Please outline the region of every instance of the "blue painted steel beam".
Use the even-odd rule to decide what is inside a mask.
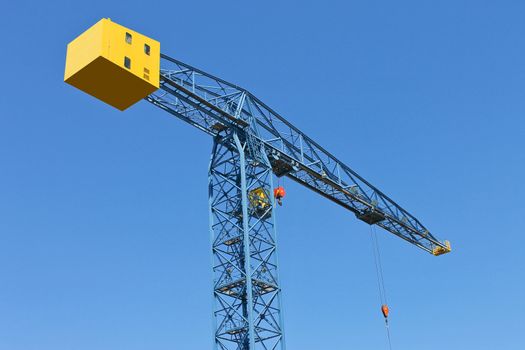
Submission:
[[[264,153],[256,152],[248,139],[242,137],[235,131],[231,131],[222,136],[215,137],[209,171],[209,187],[210,227],[212,251],[214,311],[214,349],[227,350],[285,350],[282,314],[281,309],[281,291],[278,274],[275,223],[274,201],[271,195],[273,187],[272,181],[273,177],[271,165]]]
[[[437,247],[446,248],[445,244],[438,240],[419,220],[294,126],[248,91],[238,86],[162,54],[161,89],[146,98],[149,102],[215,137],[235,132],[241,140],[247,140],[250,150],[263,154],[268,158],[274,172],[281,176],[286,176],[320,194],[354,213],[360,219],[370,224],[374,224],[420,248],[430,253]]]

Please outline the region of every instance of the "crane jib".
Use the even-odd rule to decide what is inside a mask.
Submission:
[[[342,163],[294,126],[245,89],[165,55],[161,55],[160,91],[147,96],[146,100],[213,136],[225,135],[234,129],[244,138],[249,138],[267,155],[276,176],[286,176],[353,212],[357,218],[371,225],[377,225],[416,246],[436,255],[440,255],[450,251],[450,245],[447,241],[441,242],[435,237],[413,216],[387,196],[365,180],[349,167]]]

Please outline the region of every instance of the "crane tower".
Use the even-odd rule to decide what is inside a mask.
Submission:
[[[377,226],[434,255],[439,255],[450,252],[450,242],[438,240],[420,221],[247,90],[161,53],[158,42],[108,19],[103,19],[68,44],[64,81],[121,110],[125,109],[142,99],[209,135],[213,141],[209,171],[209,209],[213,279],[214,318],[214,349],[226,350],[285,349],[283,321],[276,244],[275,218],[274,177],[287,177],[345,208],[367,224]]]

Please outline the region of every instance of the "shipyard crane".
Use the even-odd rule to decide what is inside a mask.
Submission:
[[[161,53],[159,43],[153,40],[107,19],[103,19],[68,45],[65,81],[122,110],[142,98],[153,105],[209,135],[213,141],[209,171],[209,207],[211,243],[211,253],[213,257],[214,349],[226,350],[285,349],[280,286],[276,251],[274,176],[288,178],[343,207],[367,224],[376,226],[435,256],[450,252],[450,242],[438,240],[419,220],[246,89]],[[146,84],[140,92],[139,84]]]

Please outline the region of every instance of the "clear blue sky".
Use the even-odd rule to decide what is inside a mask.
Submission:
[[[143,101],[122,114],[62,82],[66,43],[104,16],[159,40],[164,52],[247,88],[421,219],[438,237],[451,240],[455,252],[437,259],[384,232],[380,236],[387,290],[391,308],[392,343],[395,350],[523,349],[525,326],[525,209],[523,205],[525,169],[525,1],[404,0],[380,1],[303,2],[263,1],[256,5],[243,1],[154,2],[142,1],[10,1],[2,4],[0,115],[0,350],[118,350],[211,349],[210,259],[208,255],[207,170],[211,139]],[[286,180],[288,196],[278,214],[281,272],[284,295],[287,344],[290,350],[386,349],[385,331],[380,313],[368,227],[342,208]]]

